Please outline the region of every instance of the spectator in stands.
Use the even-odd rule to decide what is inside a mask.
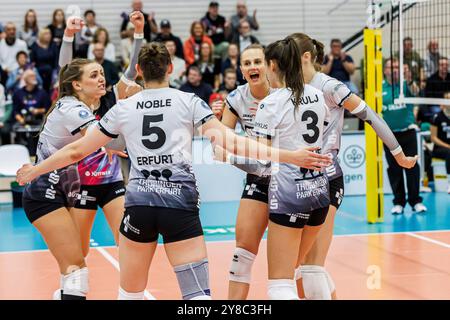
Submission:
[[[50,29],[52,37],[51,38],[52,42],[56,44],[58,49],[58,53],[59,53],[59,49],[61,45],[63,36],[64,36],[64,31],[66,26],[65,15],[63,10],[61,9],[57,9],[53,11],[52,23],[47,26],[48,29]]]
[[[24,72],[29,69],[33,70],[35,72],[37,81],[38,82],[38,86],[42,87],[43,83],[42,79],[39,74],[39,73],[33,64],[29,63],[28,59],[28,55],[25,51],[21,51],[17,53],[16,57],[18,64],[18,68],[10,72],[8,79],[6,83],[6,92],[12,95],[15,91],[24,87],[25,83],[23,77]]]
[[[427,79],[425,90],[425,96],[432,98],[442,98],[444,94],[450,90],[450,74],[448,71],[449,64],[447,58],[441,57],[439,60],[438,71],[433,74],[432,76]]]
[[[236,72],[233,68],[229,68],[225,70],[224,75],[224,79],[218,90],[221,93],[229,94],[230,93],[237,88],[237,79]]]
[[[230,31],[230,24],[226,21],[225,17],[218,14],[219,7],[219,3],[214,1],[209,3],[208,11],[205,15],[201,20],[201,22],[204,26],[205,32],[212,40],[214,45],[214,55],[215,59],[219,59],[224,60],[226,57],[227,50],[229,43],[225,40],[229,37]]]
[[[19,38],[23,40],[27,43],[28,48],[32,48],[31,47],[37,40],[39,31],[36,12],[32,9],[29,9],[26,13],[24,17],[24,23],[21,30],[19,32]]]
[[[403,47],[404,53],[403,55],[404,63],[408,64],[411,70],[413,77],[413,79],[419,83],[425,76],[423,73],[423,62],[421,58],[419,53],[413,49],[413,41],[411,37],[406,37],[403,41]],[[396,55],[397,59],[399,57],[399,53],[397,51]]]
[[[2,70],[1,79],[1,83],[5,84],[7,79],[10,72],[18,68],[18,64],[16,58],[18,52],[23,51],[28,52],[27,45],[25,41],[16,38],[16,26],[12,23],[6,23],[4,30],[5,34],[5,38],[0,41],[0,63]]]
[[[424,60],[424,70],[426,78],[428,78],[438,71],[439,59],[441,58],[441,54],[439,52],[439,44],[437,40],[433,39],[428,43],[427,50],[428,48],[427,54]]]
[[[87,58],[89,45],[93,42],[95,33],[101,26],[97,24],[96,19],[96,12],[90,9],[85,11],[84,16],[84,24],[80,32],[76,33],[75,37],[76,37],[75,46],[76,54],[75,52],[76,57]]]
[[[233,43],[237,45],[239,49],[239,52],[242,53],[245,48],[253,44],[259,44],[259,42],[257,38],[251,34],[252,32],[249,22],[245,20],[242,20],[238,28],[239,32],[232,40],[231,43]]]
[[[404,66],[404,78],[412,95],[413,96],[418,96],[420,92],[420,88],[418,83],[413,79],[411,69],[410,71],[409,65],[405,63]]]
[[[1,40],[5,37],[3,24],[0,22],[0,40]]]
[[[108,60],[105,56],[105,48],[102,42],[98,42],[93,45],[94,60],[102,66],[104,70],[106,84],[107,90],[111,89],[112,85],[116,84],[120,80],[119,76],[119,72],[116,66],[112,61]]]
[[[175,55],[181,59],[184,59],[183,46],[183,44],[179,37],[176,36],[172,34],[171,29],[171,24],[169,20],[165,19],[163,19],[160,23],[160,33],[156,36],[155,41],[160,42],[172,41],[174,42],[176,46],[176,50]]]
[[[185,92],[194,93],[207,103],[210,97],[213,92],[212,87],[208,84],[204,83],[202,80],[202,75],[197,65],[192,65],[187,68],[187,82],[179,88],[180,90]]]
[[[431,131],[431,140],[434,144],[433,153],[433,157],[443,159],[446,163],[446,168],[448,183],[448,193],[450,194],[450,105],[442,105],[439,113],[435,115],[432,122]],[[450,91],[444,94],[444,98],[450,100]]]
[[[171,75],[170,73],[169,83],[171,87],[179,89],[184,82],[186,69],[186,64],[184,60],[176,56],[176,43],[172,40],[166,40],[165,45],[171,57],[173,68]]]
[[[239,0],[236,5],[236,14],[231,17],[231,39],[238,37],[240,24],[243,21],[247,21],[249,24],[251,29],[257,31],[259,28],[259,24],[256,18],[257,9],[256,11],[256,8],[253,12],[253,16],[249,16],[247,6],[245,1]]]
[[[228,56],[224,62],[223,61],[221,69],[222,71],[222,76],[225,77],[225,70],[231,68],[236,71],[236,76],[238,85],[242,85],[246,82],[242,74],[241,67],[240,69],[240,64],[239,49],[237,45],[233,43],[229,45],[228,50]]]
[[[191,24],[190,33],[191,35],[188,40],[185,41],[184,46],[184,58],[188,66],[191,65],[200,58],[200,48],[202,43],[208,43],[213,45],[212,40],[205,34],[203,24],[199,21],[195,21]]]
[[[131,8],[132,7],[131,12],[138,11],[142,12],[144,16],[145,23],[144,28],[144,37],[148,43],[152,40],[152,33],[156,35],[158,32],[158,27],[154,18],[156,13],[152,12],[150,14],[144,13],[143,8],[143,2],[140,0],[132,0]],[[126,38],[131,34],[127,31],[127,27],[130,20],[128,14],[122,13],[122,17],[123,21],[121,27],[121,39]]]
[[[225,106],[224,103],[225,99],[224,98],[221,94],[217,93],[213,93],[210,97],[209,102],[209,104],[214,115],[220,120],[222,119],[224,107]]]
[[[409,104],[394,105],[394,100],[399,97],[400,86],[399,79],[399,61],[395,58],[386,60],[384,68],[383,95],[383,117],[393,132],[404,152],[408,156],[414,156],[418,154],[417,145],[417,137],[413,106]],[[404,187],[403,171],[405,170],[408,193],[408,202],[415,212],[424,212],[428,209],[422,203],[422,199],[419,194],[420,186],[420,169],[418,163],[412,169],[404,169],[397,164],[394,157],[385,145],[385,154],[388,164],[387,170],[391,187],[394,195],[393,202],[394,206],[391,211],[392,214],[402,214],[405,206],[407,202]],[[402,84],[406,96],[411,96],[408,88],[406,82]]]
[[[58,49],[55,43],[51,41],[52,37],[50,30],[46,28],[40,30],[38,39],[36,43],[31,47],[30,58],[31,62],[34,63],[43,81],[43,89],[49,94],[52,83],[53,78],[56,74],[58,66],[57,62],[59,56]]]
[[[98,28],[95,33],[93,37],[93,42],[89,45],[88,52],[88,59],[94,59],[95,55],[93,51],[95,46],[95,44],[100,43],[104,46],[105,50],[104,54],[104,58],[112,62],[116,62],[116,55],[115,48],[114,44],[110,41],[110,39],[108,31],[104,28]]]
[[[332,39],[330,45],[331,50],[329,54],[325,56],[322,68],[322,72],[329,75],[334,78],[346,84],[347,86],[353,93],[358,94],[358,89],[355,84],[351,81],[350,77],[354,73],[356,68],[352,57],[342,50],[342,41],[339,39]]]
[[[6,96],[4,87],[0,84],[0,145],[5,145],[10,143],[11,120],[9,110],[7,110],[6,101]]]
[[[14,118],[19,125],[33,125],[37,126],[41,125],[45,114],[51,105],[50,99],[47,93],[42,89],[38,87],[35,73],[31,70],[27,70],[24,74],[25,87],[15,92],[13,96],[13,114]],[[21,143],[27,145],[31,155],[35,155],[36,150],[37,136],[28,134],[18,134],[17,137]]]
[[[220,61],[214,60],[213,55],[213,46],[210,44],[205,42],[201,44],[200,51],[200,58],[195,63],[199,68],[201,72],[202,76],[203,82],[208,84],[215,89],[219,88],[220,82],[221,66]]]

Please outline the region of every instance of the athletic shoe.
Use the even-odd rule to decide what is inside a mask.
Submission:
[[[424,203],[416,203],[418,204],[414,205],[413,210],[418,213],[422,213],[427,211],[426,205],[425,207],[423,204]]]
[[[428,186],[421,186],[420,189],[420,193],[431,193],[432,191],[432,189]]]
[[[404,210],[403,206],[399,205],[395,205],[391,210],[391,213],[395,215],[399,214],[403,214],[403,210]]]

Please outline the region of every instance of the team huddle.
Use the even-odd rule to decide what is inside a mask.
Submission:
[[[228,95],[222,119],[218,120],[207,103],[195,95],[170,88],[169,77],[173,69],[169,53],[163,44],[153,42],[142,46],[144,19],[140,12],[132,12],[130,20],[136,28],[129,66],[120,81],[107,93],[103,69],[98,63],[84,59],[72,59],[72,43],[83,22],[78,18],[69,18],[60,55],[59,99],[48,113],[39,137],[36,165],[23,165],[17,174],[18,183],[26,186],[23,198],[24,209],[29,220],[40,232],[57,262],[61,273],[60,286],[53,299],[85,300],[89,290],[89,274],[85,259],[89,251],[89,241],[97,206],[102,207],[119,249],[120,279],[119,300],[143,300],[150,266],[156,249],[158,237],[162,236],[167,257],[176,274],[182,298],[186,300],[209,300],[215,293],[210,291],[208,257],[199,214],[200,198],[192,165],[192,138],[196,132],[211,140],[216,159],[230,163],[248,173],[240,204],[236,224],[236,247],[231,259],[228,299],[246,299],[251,282],[251,270],[263,235],[267,228],[268,298],[273,300],[336,299],[336,291],[332,279],[324,267],[333,232],[334,217],[344,197],[343,175],[337,161],[345,109],[370,124],[402,167],[413,167],[418,157],[406,157],[394,136],[384,121],[341,82],[317,71],[317,64],[324,56],[324,45],[302,33],[295,33],[264,48],[258,45],[250,45],[241,53],[241,71],[247,82]],[[118,156],[128,157],[131,164],[130,179],[125,187]],[[234,130],[239,121],[247,136],[236,135]],[[138,76],[144,80],[143,88],[134,81]]]

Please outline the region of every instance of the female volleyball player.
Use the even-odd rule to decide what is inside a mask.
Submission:
[[[170,56],[163,44],[152,43],[140,49],[137,70],[144,77],[146,90],[127,99],[118,102],[85,137],[61,149],[49,158],[35,166],[26,165],[19,170],[17,179],[20,184],[27,183],[52,170],[64,167],[87,156],[120,134],[124,135],[132,165],[131,176],[126,195],[125,212],[120,229],[119,244],[119,254],[121,274],[119,299],[142,299],[147,282],[148,272],[156,247],[158,234],[162,234],[167,255],[177,275],[183,299],[210,299],[210,295],[206,249],[198,212],[199,202],[195,179],[191,166],[191,145],[194,128],[199,126],[202,132],[214,142],[242,156],[247,155],[254,158],[286,162],[317,170],[330,164],[329,157],[301,149],[294,151],[273,149],[236,135],[217,120],[206,103],[194,95],[169,88],[169,76],[172,68]]]
[[[260,176],[253,174],[247,174],[246,182],[238,210],[236,225],[236,248],[234,252],[230,270],[230,277],[228,298],[232,300],[247,298],[251,279],[251,269],[259,248],[260,242],[268,224],[268,187],[271,176]],[[262,46],[254,44],[248,47],[241,53],[241,71],[248,84],[240,86],[226,97],[226,106],[221,122],[228,127],[234,129],[238,120],[248,136],[251,136],[254,125],[254,120],[259,102],[267,96],[271,91],[266,74],[266,67],[264,61],[264,50]],[[236,157],[231,154],[230,162],[237,162]],[[223,151],[218,146],[216,155]],[[234,164],[241,169],[245,169],[245,162],[244,167]]]
[[[117,155],[107,152],[103,149],[100,149],[79,162],[78,167],[81,183],[80,191],[75,206],[71,212],[79,227],[83,253],[86,258],[89,251],[91,231],[98,205],[102,208],[115,239],[118,243],[119,227],[123,216],[125,187],[122,175],[120,161]],[[137,11],[130,14],[130,21],[134,26],[135,30],[133,46],[130,59],[130,64],[119,82],[101,98],[94,114],[98,120],[105,115],[108,110],[116,104],[117,100],[125,98],[143,90],[134,81],[137,73],[135,67],[144,36],[144,15]],[[59,60],[60,68],[72,61],[72,45],[75,34],[81,30],[82,21],[75,18],[70,18],[66,28]]]
[[[99,149],[91,155],[82,160],[78,165],[81,186],[74,207],[70,209],[72,217],[75,221],[80,233],[81,242],[84,258],[89,253],[91,231],[98,206],[102,207],[116,242],[118,242],[119,229],[124,210],[124,198],[125,190],[119,158],[114,152]],[[130,16],[130,21],[135,27],[134,41],[131,56],[131,63],[118,83],[114,85],[111,91],[107,90],[106,94],[101,97],[99,101],[95,101],[93,112],[98,121],[111,107],[115,105],[117,100],[126,98],[143,89],[134,82],[137,73],[133,66],[137,63],[138,54],[143,40],[144,17],[141,12],[132,12]],[[61,69],[72,61],[73,43],[75,34],[80,31],[84,21],[76,17],[70,17],[67,22],[59,59]],[[59,300],[63,284],[64,277],[61,275],[60,290],[56,290],[53,296],[53,300]]]
[[[306,251],[300,251],[295,276],[297,282],[299,296],[309,299],[327,299],[336,298],[335,286],[330,276],[324,267],[326,257],[332,240],[334,220],[335,215],[342,201],[344,194],[343,174],[338,162],[337,157],[340,147],[340,142],[343,129],[344,109],[371,125],[377,134],[391,151],[399,165],[409,169],[415,165],[417,157],[406,157],[395,137],[385,122],[360,98],[349,90],[345,84],[323,73],[315,71],[320,69],[320,63],[323,59],[324,53],[324,48],[323,44],[302,33],[296,33],[290,36],[298,43],[300,50],[303,73],[306,83],[323,92],[326,103],[330,111],[330,121],[324,132],[324,141],[323,154],[332,154],[333,164],[325,170],[330,186],[330,206],[327,217],[323,226],[309,253],[305,257]]]
[[[50,251],[57,261],[62,275],[62,290],[61,299],[66,300],[75,299],[84,300],[88,291],[88,270],[85,263],[78,229],[68,210],[74,205],[76,195],[80,187],[78,171],[76,165],[68,165],[40,176],[25,188],[23,196],[23,206],[28,219],[41,233]],[[105,94],[105,80],[102,67],[98,64],[85,59],[76,59],[61,69],[59,76],[59,95],[58,100],[47,113],[46,119],[39,137],[36,164],[41,163],[52,154],[65,145],[78,139],[85,134],[87,128],[95,119],[90,108]]]
[[[329,204],[328,180],[324,174],[301,167],[280,162],[272,164],[272,173],[269,189],[269,217],[267,247],[269,284],[268,282],[268,299],[293,300],[298,299],[294,276],[298,252],[308,252],[327,215]],[[263,137],[274,147],[293,149],[301,147],[322,147],[323,134],[328,111],[322,92],[304,83],[300,59],[301,55],[297,43],[289,37],[270,44],[265,51],[265,60],[268,66],[267,72],[270,83],[279,83],[279,89],[261,101],[256,114],[254,132]]]

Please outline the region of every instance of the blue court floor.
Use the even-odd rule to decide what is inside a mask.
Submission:
[[[404,215],[394,216],[390,214],[392,196],[385,196],[385,216],[384,223],[370,224],[366,223],[366,209],[365,196],[346,196],[338,213],[335,224],[335,235],[341,235],[375,233],[407,232],[441,230],[450,230],[450,195],[443,193],[422,194],[424,202],[429,211],[425,214],[414,214],[409,206],[406,206]],[[0,252],[39,250],[47,248],[39,233],[28,221],[22,209],[14,209],[9,205],[0,205]],[[201,207],[201,218],[204,228],[207,241],[217,241],[234,240],[234,226],[239,202],[217,202],[203,203]],[[113,238],[103,214],[99,211],[97,215],[93,230],[91,243],[92,247],[101,246],[114,246]]]

